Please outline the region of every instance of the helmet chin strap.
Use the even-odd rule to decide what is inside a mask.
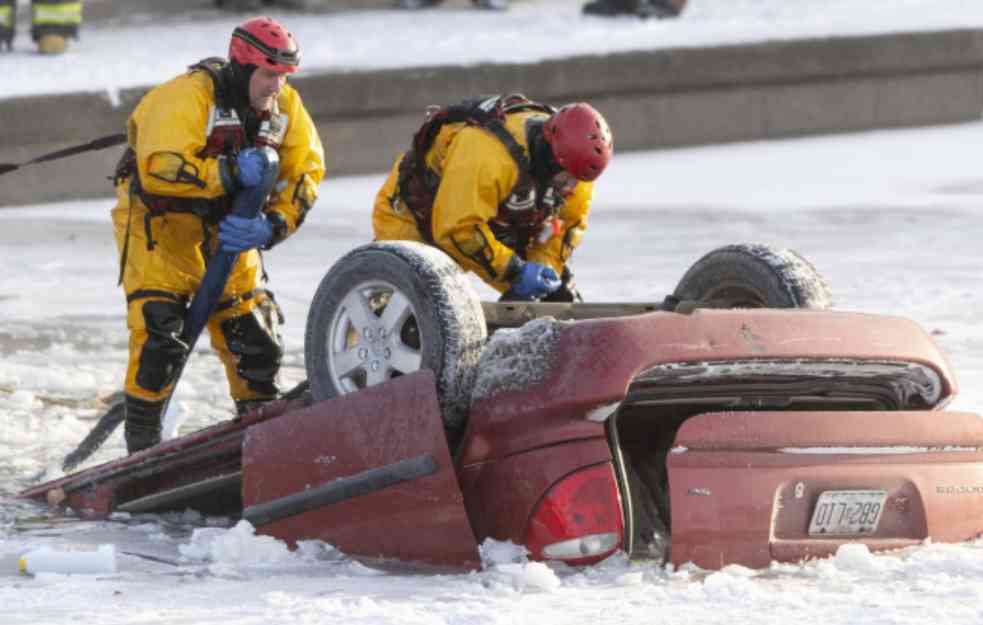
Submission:
[[[546,140],[543,132],[544,120],[530,120],[527,127],[527,135],[529,150],[531,175],[539,184],[544,185],[550,182],[553,177],[563,169],[554,159],[552,148]]]
[[[243,64],[231,58],[227,67],[228,73],[228,96],[229,100],[226,104],[232,108],[238,113],[247,137],[251,142],[255,136],[260,122],[261,112],[254,110],[250,102],[249,89],[250,80],[257,67],[251,64]]]
[[[257,67],[251,64],[245,65],[240,63],[234,59],[230,59],[229,65],[230,71],[230,90],[231,106],[236,109],[242,114],[246,113],[251,109],[249,93],[249,87],[252,74],[256,71]]]

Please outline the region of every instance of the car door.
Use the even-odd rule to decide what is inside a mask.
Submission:
[[[249,427],[243,442],[243,517],[253,523],[258,532],[295,544],[298,540],[319,539],[329,543],[348,555],[475,568],[479,561],[476,541],[465,511],[464,503],[446,441],[432,373],[427,369],[311,406]]]

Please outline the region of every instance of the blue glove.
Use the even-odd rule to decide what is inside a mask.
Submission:
[[[528,300],[537,299],[549,294],[561,286],[562,281],[552,268],[538,263],[526,262],[513,282],[507,294],[517,300]]]
[[[261,181],[265,170],[269,164],[266,154],[263,150],[255,148],[247,148],[240,151],[236,159],[237,173],[237,178],[240,184],[245,187],[252,187],[258,185]]]
[[[218,238],[221,246],[221,251],[235,253],[251,249],[264,247],[272,240],[273,226],[264,214],[260,213],[257,217],[249,219],[230,214],[219,223],[219,234]]]

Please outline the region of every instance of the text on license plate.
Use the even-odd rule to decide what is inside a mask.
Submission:
[[[834,490],[822,492],[816,503],[809,528],[809,536],[831,536],[866,535],[874,533],[878,526],[883,510],[887,491],[879,490]]]

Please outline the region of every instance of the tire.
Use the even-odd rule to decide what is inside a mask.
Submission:
[[[826,281],[811,264],[795,251],[775,248],[761,244],[736,244],[715,249],[705,255],[692,265],[677,285],[673,295],[681,304],[680,308],[691,307],[726,308],[800,308],[826,310],[832,306],[831,292]]]
[[[349,393],[424,368],[433,370],[437,383],[437,391],[445,426],[449,429],[461,429],[466,418],[478,360],[486,339],[487,330],[479,299],[465,275],[455,262],[438,249],[419,243],[403,241],[374,242],[355,249],[340,259],[323,278],[316,292],[308,315],[305,339],[305,364],[314,401],[318,401]]]

